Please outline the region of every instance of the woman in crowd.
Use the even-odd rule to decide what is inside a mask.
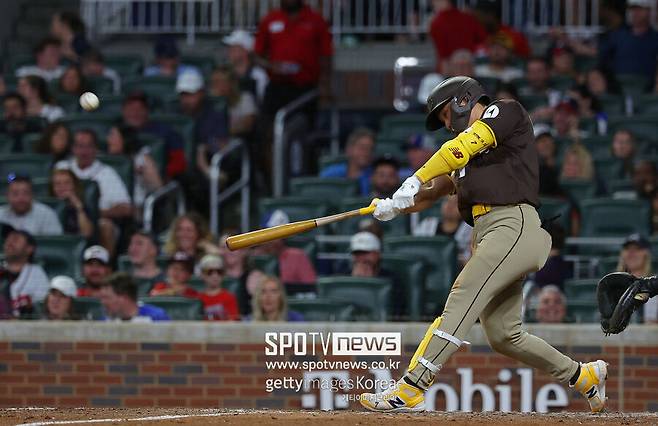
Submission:
[[[165,244],[163,249],[165,254],[170,255],[180,251],[185,253],[193,258],[197,265],[203,256],[207,254],[219,254],[219,249],[212,241],[212,237],[205,221],[198,213],[190,212],[176,218],[172,224]]]
[[[300,313],[288,310],[287,296],[280,280],[273,276],[265,276],[257,285],[252,301],[252,315],[251,319],[255,321],[282,321],[293,322],[304,321],[303,317]]]
[[[591,155],[583,145],[575,143],[568,147],[565,153],[560,177],[563,179],[568,179],[588,181],[593,181],[595,177],[594,174],[594,167]]]
[[[94,231],[94,225],[82,201],[82,187],[81,183],[75,174],[70,169],[54,169],[51,174],[50,185],[50,195],[65,202],[66,206],[64,210],[63,217],[61,216],[63,231],[67,234],[80,235],[88,239],[91,237]]]
[[[246,91],[240,91],[239,82],[237,77],[230,67],[224,66],[215,69],[211,75],[210,84],[210,96],[225,97],[228,101],[230,124],[230,131],[231,135],[248,137],[252,134],[256,120],[257,110],[257,104],[252,94]]]
[[[52,122],[64,116],[64,110],[55,103],[54,99],[49,92],[46,81],[42,78],[37,76],[29,75],[19,79],[18,84],[18,93],[26,99],[27,107],[27,116],[44,117],[47,121]]]
[[[39,142],[36,148],[36,152],[43,154],[50,154],[53,158],[53,164],[66,159],[70,156],[71,146],[71,133],[63,123],[57,122],[51,124],[45,129]]]
[[[637,277],[643,277],[652,275],[651,254],[651,247],[649,241],[639,234],[633,234],[628,236],[622,247],[616,270],[622,272],[627,272]],[[658,322],[658,298],[651,298],[644,306],[644,321],[647,323],[654,323]]]
[[[75,314],[73,302],[77,292],[77,288],[73,279],[67,276],[56,276],[51,281],[49,291],[44,302],[42,316],[43,319],[52,320],[73,320],[78,319]]]
[[[79,96],[88,90],[88,85],[80,67],[73,64],[66,69],[60,78],[58,87],[59,93],[75,96]]]

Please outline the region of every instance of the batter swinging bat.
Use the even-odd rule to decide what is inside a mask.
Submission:
[[[376,204],[379,200],[375,198],[368,207],[366,207],[328,216],[285,224],[227,237],[226,244],[229,250],[233,251],[261,244],[281,238],[285,238],[305,232],[315,228],[321,226],[336,222],[349,218],[371,214],[375,209]]]

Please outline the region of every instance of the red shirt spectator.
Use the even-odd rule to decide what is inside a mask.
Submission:
[[[286,4],[282,4],[282,9],[273,10],[261,20],[256,37],[254,50],[256,54],[268,60],[270,64],[269,74],[272,81],[291,83],[298,86],[307,86],[319,84],[321,72],[321,57],[327,57],[333,55],[332,39],[326,22],[323,17],[301,2],[290,2],[295,4],[287,12],[285,8]]]
[[[222,289],[216,294],[199,293],[197,297],[200,299],[204,306],[205,318],[208,320],[237,320],[240,318],[237,301],[236,297],[231,293],[223,289]]]
[[[527,38],[521,33],[508,26],[501,24],[499,28],[499,32],[510,38],[512,43],[512,50],[515,55],[521,58],[528,58],[530,54],[530,47]]]
[[[440,10],[431,22],[430,31],[430,35],[435,47],[437,56],[439,61],[447,60],[455,51],[462,49],[474,51],[486,40],[487,36],[486,30],[473,15],[461,11],[450,4],[439,9]]]
[[[285,283],[295,283],[314,284],[316,280],[316,273],[310,260],[306,254],[302,249],[290,247],[285,247],[280,252],[278,256],[280,277],[281,281]]]

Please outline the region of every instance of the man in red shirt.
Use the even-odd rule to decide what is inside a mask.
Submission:
[[[266,90],[264,102],[264,112],[273,116],[276,111],[311,89],[317,88],[322,82],[323,89],[327,89],[333,50],[331,35],[327,24],[321,15],[315,12],[301,0],[281,0],[281,9],[274,10],[264,17],[259,24],[254,49],[259,61],[268,71],[270,81]]]
[[[198,298],[202,301],[204,308],[204,317],[208,320],[239,320],[238,306],[236,296],[230,292],[222,288],[222,284],[224,273],[224,266],[222,258],[219,256],[210,254],[205,256],[200,260],[201,275],[205,285],[204,291],[198,294]]]
[[[431,22],[430,31],[430,35],[435,47],[437,56],[437,70],[441,73],[445,73],[443,62],[450,58],[455,51],[462,49],[466,49],[474,52],[486,40],[487,34],[484,28],[475,17],[468,13],[464,13],[456,8],[454,0],[435,0],[434,5],[436,15]]]

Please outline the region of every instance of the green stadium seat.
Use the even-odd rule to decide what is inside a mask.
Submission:
[[[395,236],[408,235],[409,231],[409,217],[406,215],[401,215],[390,221],[376,223],[382,230],[384,235]],[[336,233],[343,235],[352,235],[358,232],[360,223],[364,221],[369,221],[376,220],[371,216],[362,216],[341,221],[335,224]],[[339,211],[347,211],[357,209],[363,207],[367,207],[373,199],[369,197],[360,197],[358,198],[348,198],[341,200],[340,204]]]
[[[42,137],[42,133],[30,133],[25,135],[21,138],[20,147],[20,153],[31,154],[37,153],[37,148],[40,142]]]
[[[126,77],[122,83],[122,90],[124,94],[130,94],[136,92],[140,92],[145,93],[148,97],[161,103],[168,94],[175,93],[176,77],[158,76],[133,76],[131,77]]]
[[[139,299],[141,302],[159,307],[165,310],[171,320],[179,321],[184,320],[201,320],[203,317],[203,306],[201,301],[197,299],[173,296],[155,296],[153,297],[143,297]]]
[[[560,186],[566,193],[572,202],[579,204],[582,200],[595,197],[596,191],[596,187],[595,183],[591,181],[572,179],[562,179],[560,182]]]
[[[82,109],[79,103],[79,96],[66,93],[60,93],[54,90],[54,96],[57,104],[65,111],[67,116],[73,114],[79,113]]]
[[[348,321],[353,321],[354,307],[341,301],[326,299],[293,299],[288,300],[288,309],[291,311],[296,311],[302,314],[306,322],[325,322]]]
[[[400,237],[384,237],[384,253],[409,254],[425,261],[427,269],[425,287],[423,311],[423,315],[435,316],[441,312],[457,274],[457,249],[455,241],[451,238],[445,236],[423,237],[404,236]]]
[[[241,280],[237,278],[229,277],[225,276],[223,279],[222,283],[222,287],[226,290],[235,295],[238,296],[240,293]]]
[[[51,197],[50,190],[50,178],[39,177],[32,179],[33,196],[38,199],[48,198]],[[3,189],[3,193],[6,188],[7,184],[3,181],[2,185]]]
[[[189,286],[195,290],[201,292],[205,290],[205,284],[202,278],[198,276],[192,276],[188,282]]]
[[[633,233],[640,233],[646,235],[651,234],[651,212],[650,205],[646,202],[642,200],[620,200],[614,199],[602,198],[600,199],[589,199],[581,202],[581,226],[580,235],[586,237],[598,237],[611,236],[624,237]]]
[[[31,65],[35,65],[35,56],[31,53],[19,53],[8,56],[7,60],[8,62],[8,67],[11,71],[13,75],[17,69],[23,66]]]
[[[206,78],[210,75],[212,71],[216,66],[214,58],[211,56],[197,56],[185,55],[181,57],[180,61],[182,64],[191,65],[197,67]]]
[[[604,275],[612,272],[616,272],[619,261],[619,256],[607,256],[599,258],[598,268],[599,276],[603,276]]]
[[[279,271],[278,260],[275,256],[267,255],[253,255],[249,257],[249,261],[253,269],[257,269],[268,275],[277,276],[279,275]]]
[[[124,97],[123,95],[103,94],[99,96],[100,100],[99,107],[95,111],[91,112],[84,112],[81,114],[88,114],[94,116],[98,114],[109,115],[114,117],[118,117],[121,113]]]
[[[575,80],[571,77],[567,76],[554,76],[550,79],[549,86],[552,88],[562,92],[566,91],[572,88],[576,84]]]
[[[343,154],[337,155],[325,155],[320,157],[319,164],[319,170],[322,171],[332,165],[341,164],[346,163],[347,159],[347,156]]]
[[[288,215],[290,222],[305,220],[325,216],[328,214],[328,207],[327,203],[319,203],[317,199],[311,199],[304,197],[282,197],[277,199],[271,198],[264,198],[259,201],[259,214],[258,218],[259,222],[257,226],[260,229],[260,221],[264,216],[278,209],[282,210]],[[326,227],[319,227],[314,230],[309,231],[309,235],[326,234]]]
[[[390,281],[386,279],[380,278],[341,276],[334,276],[332,277],[323,277],[319,278],[317,283],[318,293],[321,298],[328,298],[338,300],[354,306],[356,311],[354,315],[356,319],[366,321],[387,321],[391,299],[392,285]]]
[[[593,69],[597,66],[598,62],[598,58],[590,56],[576,55],[575,57],[574,64],[575,68],[580,72],[586,72]]]
[[[49,277],[60,275],[66,275],[75,278],[81,277],[81,265],[82,256],[86,243],[84,237],[73,235],[58,235],[56,236],[35,236],[37,247],[35,255],[35,259],[43,264],[45,270]]]
[[[564,286],[565,294],[568,300],[573,300],[596,301],[596,290],[598,279],[571,279],[565,281]]]
[[[394,157],[402,163],[406,163],[407,158],[406,153],[403,147],[403,143],[406,138],[399,137],[397,138],[386,138],[378,137],[377,140],[374,151],[375,158],[379,157],[388,156]]]
[[[420,260],[415,256],[410,254],[400,254],[388,253],[382,255],[381,260],[382,267],[394,274],[398,283],[405,286],[405,303],[406,311],[403,320],[418,321],[421,319],[422,311],[422,300],[424,296],[425,278],[425,268],[424,261]]]
[[[617,130],[622,129],[631,129],[636,138],[641,141],[645,140],[650,142],[654,142],[658,141],[658,132],[656,132],[656,123],[658,119],[656,115],[638,115],[630,117],[619,117],[610,119],[608,133],[613,133]]]
[[[114,85],[112,80],[106,77],[100,76],[88,76],[87,79],[89,86],[90,91],[91,91],[100,97],[104,97],[106,95],[112,95],[114,92]]]
[[[626,109],[624,97],[619,95],[609,94],[599,95],[599,101],[600,101],[604,111],[610,116],[615,115],[622,116],[620,115],[625,115]]]
[[[87,113],[81,113],[77,114],[69,114],[58,121],[63,122],[73,134],[76,130],[86,129],[90,129],[94,131],[98,139],[100,149],[104,150],[106,146],[106,140],[110,130],[115,124],[118,118],[118,116],[114,114],[96,113],[91,114]]]
[[[99,299],[95,298],[87,297],[77,297],[73,299],[73,310],[76,315],[83,320],[99,320],[103,319],[105,315],[103,307]]]
[[[136,76],[140,74],[143,67],[142,55],[107,55],[104,59],[105,65],[109,68],[113,69],[123,77],[132,76]]]
[[[542,197],[540,199],[540,205],[538,209],[539,216],[543,220],[547,220],[559,215],[555,222],[561,225],[568,235],[570,234],[571,226],[571,206],[568,200],[558,198]]]
[[[380,134],[384,134],[388,138],[401,138],[403,141],[410,136],[417,133],[425,133],[425,114],[397,114],[384,116],[380,121]]]
[[[624,94],[634,96],[639,95],[646,92],[652,82],[644,75],[626,74],[619,74],[615,76],[617,81],[621,86]]]
[[[124,156],[118,155],[113,155],[103,154],[98,156],[98,160],[107,165],[111,166],[119,175],[126,186],[129,194],[132,194],[133,184],[133,163],[128,159]]]
[[[98,218],[100,214],[99,204],[100,192],[98,185],[94,180],[81,180],[83,195],[83,202],[88,211],[91,220],[95,222]]]
[[[301,177],[299,178],[294,178],[290,180],[290,195],[295,196],[319,199],[323,201],[330,200],[339,200],[344,198],[356,196],[358,192],[358,184],[356,180],[339,178]]]
[[[49,178],[50,172],[49,166],[52,160],[49,155],[35,154],[8,154],[0,156],[0,177],[5,181],[10,173],[21,174],[26,174],[33,178]]]
[[[596,299],[590,300],[567,300],[567,317],[571,320],[577,323],[598,323],[600,320],[600,316]]]
[[[587,149],[590,153],[594,159],[605,159],[611,157],[612,137],[611,135],[593,135],[582,139],[581,142]]]
[[[597,176],[607,182],[610,181],[619,179],[623,174],[623,162],[615,158],[611,157],[609,158],[603,158],[595,159],[594,163]]]
[[[658,115],[658,96],[655,94],[641,94],[633,97],[634,111],[634,115],[651,115],[655,116]]]
[[[532,111],[540,107],[544,107],[548,106],[548,100],[546,96],[540,95],[525,95],[520,97],[520,101],[527,111]]]
[[[138,298],[148,297],[149,293],[152,288],[154,284],[153,280],[151,279],[133,277],[133,279],[137,285],[138,291]]]
[[[611,180],[606,182],[606,185],[608,194],[614,194],[620,192],[624,192],[635,193],[633,182],[629,179],[617,179]]]
[[[188,166],[194,166],[196,163],[196,142],[194,139],[194,120],[188,117],[179,114],[165,113],[155,113],[150,116],[152,121],[165,123],[173,128],[183,139],[185,145],[184,149]]]
[[[12,152],[14,144],[14,139],[10,136],[7,134],[0,134],[0,154],[8,154]]]

